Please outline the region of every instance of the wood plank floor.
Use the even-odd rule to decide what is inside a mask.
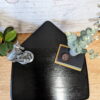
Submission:
[[[100,96],[99,98],[100,94],[100,59],[90,60],[88,55],[86,55],[87,62],[88,68],[89,79],[90,89],[90,96],[88,100],[99,100]],[[10,84],[11,68],[11,62],[6,59],[6,57],[0,57],[0,100],[11,100],[10,97]],[[98,41],[96,41],[89,46],[89,50],[91,48],[95,48],[96,51],[100,52],[100,40]],[[18,39],[20,42],[21,43],[27,39],[31,34],[19,34]],[[100,34],[99,32],[98,35]]]

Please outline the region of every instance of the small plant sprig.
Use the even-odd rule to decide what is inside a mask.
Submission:
[[[67,35],[68,45],[70,49],[70,53],[72,56],[76,56],[76,55],[84,53],[88,53],[89,54],[91,59],[98,58],[96,57],[100,58],[100,56],[98,52],[94,52],[94,50],[92,49],[88,50],[86,49],[90,43],[91,43],[95,40],[99,40],[100,38],[100,36],[96,36],[95,39],[93,36],[98,32],[100,32],[100,11],[97,15],[99,16],[96,18],[89,19],[89,21],[96,21],[94,24],[94,29],[90,28],[86,28],[86,29],[81,31],[80,34],[80,36],[77,36],[76,34],[69,32],[67,32],[66,37]],[[98,4],[99,9],[100,8],[100,4]]]
[[[95,29],[90,28],[86,28],[86,30],[82,30],[80,33],[80,36],[77,36],[76,34],[69,32],[67,32],[66,37],[67,35],[68,45],[70,49],[70,54],[73,56],[75,56],[79,54],[83,54],[88,53],[90,55],[90,59],[93,59],[98,57],[99,59],[100,56],[98,52],[94,52],[94,50],[93,49],[87,50],[88,45],[94,41],[95,40],[97,40],[97,38],[94,38],[94,36],[97,32],[97,30]]]
[[[85,28],[87,29],[83,30],[80,32],[80,36],[77,36],[76,34],[69,32],[66,34],[68,42],[68,46],[70,47],[70,54],[73,56],[75,56],[79,54],[86,53],[88,52],[92,57],[93,59],[93,55],[92,56],[93,50],[87,51],[87,49],[86,49],[88,45],[94,41],[94,37],[93,39],[94,34],[96,34],[96,30],[91,28]],[[95,56],[97,56],[97,54],[94,55]]]
[[[8,53],[13,49],[13,45],[15,41],[17,36],[17,32],[15,31],[13,27],[8,27],[3,31],[5,32],[0,32],[0,56],[7,56]]]

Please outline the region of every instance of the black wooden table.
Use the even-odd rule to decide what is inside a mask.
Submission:
[[[67,42],[65,34],[61,31],[54,25],[51,22],[47,21],[28,38],[22,45],[23,46],[28,50],[32,51],[34,54],[35,58],[33,62],[25,65],[22,65],[18,63],[13,63],[12,66],[12,99],[15,100],[84,100],[88,98],[89,94],[88,78],[86,62],[85,58],[84,56],[83,70],[80,72],[74,70],[69,68],[58,65],[54,63],[55,58],[59,45],[59,44],[63,44],[67,45]]]

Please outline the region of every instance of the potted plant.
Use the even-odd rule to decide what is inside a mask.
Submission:
[[[89,53],[91,59],[93,59],[99,56],[99,55],[96,51],[95,53],[93,49],[87,50],[88,45],[94,41],[96,38],[97,40],[97,36],[95,39],[94,35],[98,32],[96,31],[98,30],[90,28],[86,28],[86,29],[81,31],[80,34],[80,36],[77,36],[76,34],[69,32],[66,34],[68,41],[68,45],[70,48],[70,54],[73,56],[75,56],[79,54],[85,53]]]
[[[13,44],[15,43],[17,35],[17,33],[14,29],[13,27],[8,27],[3,31],[5,32],[0,32],[0,56],[7,56],[7,55],[13,48]]]
[[[87,29],[83,30],[80,32],[80,36],[78,36],[75,34],[71,32],[67,32],[66,36],[67,36],[68,41],[68,45],[70,48],[70,54],[73,56],[75,56],[82,53],[88,53],[89,54],[91,59],[93,59],[99,57],[100,57],[98,52],[94,52],[94,50],[93,49],[87,50],[88,45],[94,41],[95,40],[99,40],[100,38],[100,37],[95,34],[98,32],[100,32],[100,11],[97,15],[99,16],[96,18],[92,18],[88,20],[91,21],[97,21],[93,24],[94,28],[85,28]],[[100,4],[98,4],[99,9],[100,8]]]
[[[0,56],[7,56],[8,60],[12,61],[13,62],[18,62],[22,64],[26,64],[32,62],[34,58],[34,57],[33,53],[24,49],[25,48],[21,46],[17,40],[16,42],[17,37],[17,33],[15,29],[12,27],[8,27],[3,31],[5,32],[0,32]]]

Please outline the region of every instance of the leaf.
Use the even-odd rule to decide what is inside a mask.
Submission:
[[[11,42],[6,42],[0,45],[0,56],[6,56],[8,52],[12,50],[13,48],[13,43]]]
[[[96,34],[96,30],[94,29],[92,29],[92,35]]]
[[[87,29],[86,27],[86,31],[92,31],[92,30],[89,26]]]
[[[0,33],[0,43],[2,43],[3,37],[3,35],[1,31]]]
[[[2,56],[6,56],[8,51],[8,48],[6,43],[4,43],[0,45],[0,55]]]
[[[88,35],[92,35],[96,33],[96,30],[94,29],[88,28],[87,27],[86,32]]]
[[[13,44],[14,43],[10,42],[5,43],[7,44],[7,47],[10,52],[13,48]]]
[[[17,34],[15,30],[13,30],[9,32],[5,35],[5,40],[6,42],[10,42],[14,40],[16,38]]]
[[[11,27],[7,27],[5,30],[3,35],[5,36],[7,33],[13,30],[14,30],[14,28],[10,26]]]
[[[87,50],[86,49],[82,49],[82,53],[87,53]]]
[[[86,32],[87,31],[83,30],[80,32],[81,36],[80,37],[87,34],[86,33]]]
[[[90,55],[94,53],[94,51],[95,50],[91,49],[89,50],[88,51],[88,52]]]

